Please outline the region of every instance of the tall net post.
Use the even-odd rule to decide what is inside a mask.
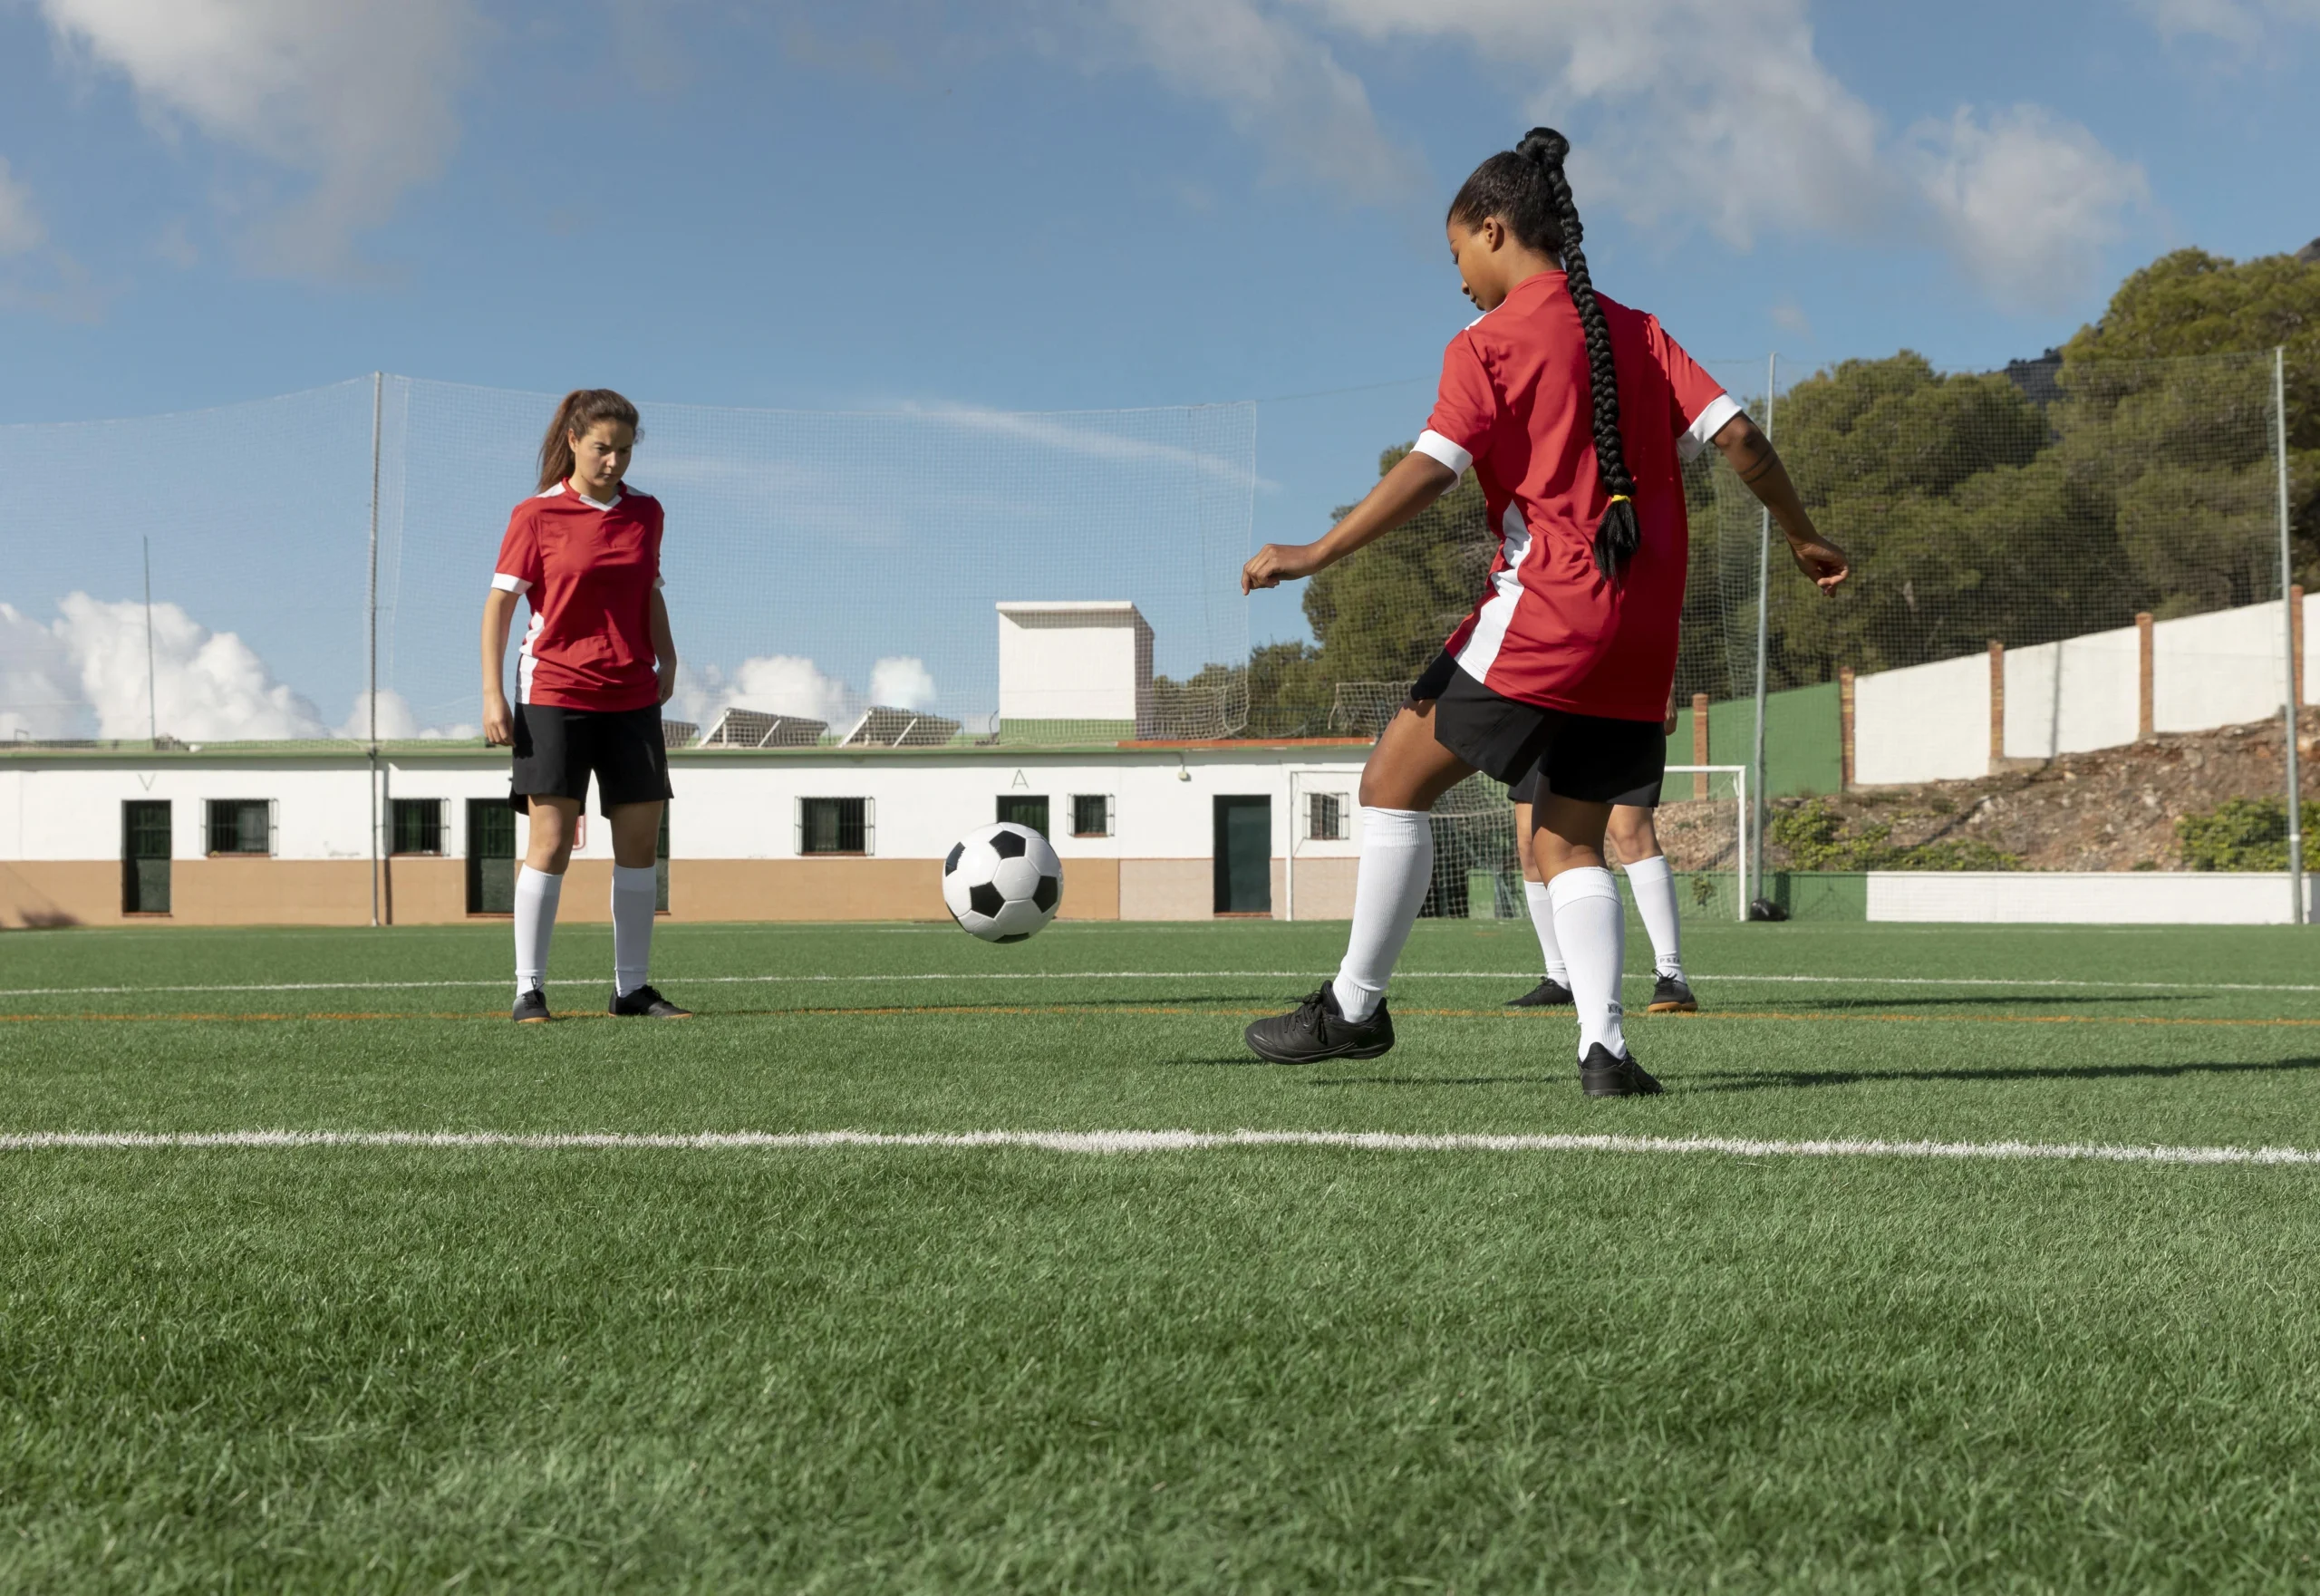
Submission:
[[[2301,698],[2300,664],[2296,639],[2299,628],[2293,577],[2288,443],[2285,376],[2285,346],[2275,346],[2272,363],[2272,396],[2278,509],[2278,531],[2286,690],[2283,707],[2287,866],[2290,889],[2290,924],[2303,924],[2306,919],[2297,705]]]

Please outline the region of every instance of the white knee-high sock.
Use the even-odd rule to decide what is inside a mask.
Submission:
[[[520,866],[515,885],[513,907],[517,993],[544,987],[552,936],[558,907],[563,877],[527,866]]]
[[[1548,883],[1559,942],[1568,962],[1575,1006],[1580,1024],[1578,1053],[1583,1060],[1591,1046],[1600,1043],[1616,1058],[1625,1054],[1619,986],[1623,962],[1624,908],[1616,883],[1608,867],[1567,869]]]
[[[1349,1020],[1367,1020],[1384,996],[1391,972],[1422,905],[1430,882],[1434,855],[1430,817],[1426,811],[1362,808],[1362,840],[1348,946],[1333,987],[1339,1008]]]
[[[612,873],[611,900],[616,993],[624,996],[647,982],[657,895],[657,872],[655,866],[615,866]]]
[[[1677,905],[1671,868],[1664,854],[1626,865],[1625,872],[1638,911],[1654,949],[1656,972],[1660,974],[1682,978]]]
[[[1540,943],[1544,961],[1544,972],[1549,979],[1567,986],[1569,972],[1557,939],[1552,901],[1547,885],[1525,879],[1524,889],[1532,921]]]

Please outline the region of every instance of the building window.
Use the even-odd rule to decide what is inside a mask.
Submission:
[[[467,912],[472,914],[507,914],[512,913],[516,875],[517,815],[505,798],[468,800],[466,838]]]
[[[136,800],[123,803],[122,909],[128,914],[168,914],[170,911],[171,805],[167,801]]]
[[[1307,839],[1314,841],[1344,841],[1349,839],[1348,808],[1344,795],[1332,793],[1310,793],[1309,798]]]
[[[441,799],[395,798],[392,802],[391,830],[391,852],[395,855],[440,856],[443,852],[444,805]]]
[[[270,800],[234,799],[208,801],[208,854],[265,856],[274,853],[274,806]]]
[[[998,797],[996,819],[1000,822],[1021,825],[1038,832],[1043,837],[1049,837],[1049,801],[1047,796],[1010,795]]]
[[[871,800],[860,798],[807,798],[798,800],[798,852],[802,855],[867,855],[873,851],[875,834],[875,813]]]
[[[1105,837],[1112,834],[1114,818],[1112,799],[1107,795],[1079,794],[1071,798],[1073,822],[1072,834],[1076,837]]]

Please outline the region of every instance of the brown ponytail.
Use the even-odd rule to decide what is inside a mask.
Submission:
[[[605,390],[573,390],[560,401],[540,447],[538,490],[544,492],[567,480],[575,467],[572,438],[585,434],[596,424],[608,421],[638,429],[639,414],[635,406],[616,391]]]

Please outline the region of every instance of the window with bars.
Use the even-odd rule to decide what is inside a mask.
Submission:
[[[1019,824],[1036,831],[1043,837],[1049,837],[1049,799],[1045,796],[1010,794],[1000,796],[997,800],[995,818],[1000,822]]]
[[[1342,841],[1349,839],[1348,807],[1344,794],[1317,793],[1308,794],[1308,822],[1307,839],[1316,841]]]
[[[1077,837],[1103,837],[1113,834],[1114,805],[1110,796],[1080,794],[1071,797],[1073,823],[1072,834]]]
[[[860,798],[807,798],[798,799],[798,852],[802,855],[867,855],[873,851],[875,834],[875,810],[870,799]]]
[[[396,798],[392,801],[391,826],[391,853],[397,855],[440,856],[444,851],[444,800],[430,798]]]
[[[122,912],[131,914],[165,914],[170,912],[171,804],[166,800],[133,800],[123,803]]]
[[[274,805],[270,799],[212,799],[207,805],[207,852],[213,856],[267,856],[274,852]]]

